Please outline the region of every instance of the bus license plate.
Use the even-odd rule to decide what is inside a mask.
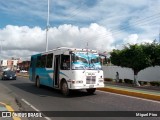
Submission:
[[[95,86],[93,85],[89,85],[89,88],[93,88]]]

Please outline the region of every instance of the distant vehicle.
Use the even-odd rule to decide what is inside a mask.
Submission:
[[[2,74],[2,80],[16,80],[16,73],[13,71],[7,70],[9,71],[4,71]]]
[[[11,69],[10,68],[7,68],[3,69],[3,71],[7,71]]]
[[[41,53],[34,55],[31,56],[31,62],[30,66],[29,75],[30,80],[34,82],[37,87],[40,87],[40,85],[43,85],[51,87],[56,89],[60,89],[65,96],[69,95],[70,91],[71,90],[75,90],[86,89],[88,93],[93,94],[96,90],[96,88],[103,87],[104,87],[104,83],[103,72],[101,67],[99,54],[96,50],[84,49],[70,48],[62,47],[47,52]]]
[[[20,70],[20,73],[27,73],[29,71],[24,70]]]

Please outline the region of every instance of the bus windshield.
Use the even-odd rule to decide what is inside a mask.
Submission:
[[[89,53],[85,52],[75,52],[77,53],[72,53],[72,69],[77,70],[87,70],[85,69],[90,70],[94,70],[101,69],[101,66],[99,56],[98,54]]]

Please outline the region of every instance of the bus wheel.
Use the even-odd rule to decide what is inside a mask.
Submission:
[[[86,89],[89,94],[93,94],[96,90],[96,88],[92,88],[90,89]]]
[[[40,81],[38,76],[36,79],[36,87],[40,88]]]
[[[63,95],[68,96],[70,92],[68,88],[68,85],[66,81],[63,81],[61,86],[61,90],[63,94]]]

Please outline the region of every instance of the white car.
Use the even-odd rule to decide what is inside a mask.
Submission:
[[[23,70],[21,70],[20,73],[27,73],[29,71]]]

